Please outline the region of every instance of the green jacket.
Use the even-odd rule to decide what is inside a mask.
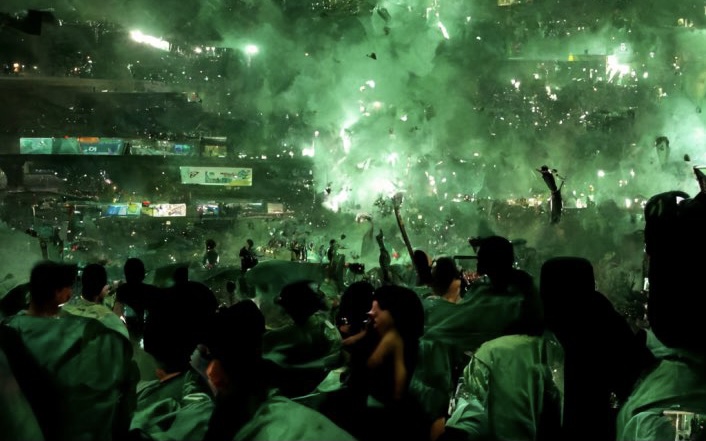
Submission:
[[[499,295],[481,291],[468,293],[460,303],[455,304],[439,298],[427,298],[423,303],[425,311],[425,326],[423,338],[434,342],[438,342],[465,351],[475,351],[482,343],[505,334],[505,329],[519,317],[523,297],[519,295]]]
[[[468,360],[466,353],[474,351],[485,342],[505,334],[507,327],[519,317],[522,300],[520,295],[500,295],[480,290],[467,295],[462,302],[455,304],[438,297],[429,297],[423,300],[425,315],[425,330],[420,342],[418,361],[410,386],[412,392],[419,400],[431,418],[437,418],[446,412],[449,398],[453,394],[456,381],[452,372],[460,373],[460,367],[466,364]]]
[[[110,309],[106,306],[102,304],[91,302],[79,296],[71,299],[71,301],[62,306],[62,313],[92,318],[98,320],[110,329],[115,331],[129,339],[128,329],[123,321]]]
[[[34,317],[23,313],[4,319],[4,324],[16,330],[31,356],[51,380],[47,396],[47,400],[54,400],[57,420],[59,424],[51,438],[71,440],[109,440],[124,435],[127,431],[134,406],[135,373],[131,359],[132,349],[128,340],[95,319],[70,315],[57,318]]]
[[[338,330],[322,313],[317,313],[311,316],[303,325],[292,324],[266,332],[263,340],[263,358],[271,364],[272,370],[273,385],[279,388],[282,394],[293,398],[311,393],[330,371],[343,365],[344,361],[342,347],[342,339]]]
[[[272,395],[259,408],[254,417],[239,430],[234,437],[234,441],[288,441],[295,440],[318,441],[354,441],[353,436],[336,425],[326,417],[312,409],[281,396]]]
[[[516,440],[556,439],[561,426],[563,351],[559,343],[550,334],[540,337],[521,335],[508,335],[486,342],[478,349],[465,369],[462,382],[446,426],[462,430],[470,440],[483,439]]]
[[[0,433],[2,433],[3,439],[12,440],[32,440],[41,441],[45,439],[39,423],[31,406],[20,386],[18,383],[9,361],[3,349],[0,346],[0,410]]]
[[[156,380],[140,384],[137,396],[137,408],[131,423],[130,430],[143,432],[144,438],[155,440],[201,440],[206,433],[209,421],[214,408],[214,403],[210,392],[199,374],[190,370],[164,381]]]
[[[663,348],[657,352],[663,356],[656,368],[647,374],[638,384],[619,412],[617,422],[617,439],[634,441],[690,439],[688,422],[678,430],[675,421],[676,415],[668,415],[674,412],[686,412],[681,418],[688,420],[694,419],[703,421],[706,414],[706,357],[701,356],[678,350]]]
[[[142,432],[143,438],[158,441],[183,440],[202,440],[205,436],[214,407],[214,402],[208,394],[198,391],[198,387],[194,387],[195,374],[174,378],[175,382],[163,385],[151,384],[141,394],[140,403],[145,407],[140,407],[133,420],[131,429]],[[305,406],[271,393],[267,400],[261,404],[253,417],[236,433],[234,440],[239,441],[259,440],[276,441],[302,440],[317,441],[353,440],[352,436],[319,413]],[[172,397],[165,396],[155,400],[155,388],[165,388],[177,394]],[[161,396],[170,393],[163,391],[157,394]],[[143,395],[151,396],[152,400],[146,400]]]

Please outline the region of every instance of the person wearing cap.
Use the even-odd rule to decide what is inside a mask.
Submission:
[[[474,280],[460,302],[460,288],[462,277],[452,258],[439,258],[433,267],[431,284],[437,297],[425,299],[425,330],[421,343],[421,353],[423,362],[415,376],[413,386],[422,398],[427,410],[434,418],[445,414],[448,400],[444,398],[453,393],[462,369],[469,360],[466,354],[477,350],[483,343],[507,334],[510,327],[520,318],[523,302],[528,298],[534,298],[538,295],[532,277],[524,271],[514,268],[514,255],[512,243],[506,238],[499,236],[490,236],[473,240],[477,253],[477,272],[484,277]]]

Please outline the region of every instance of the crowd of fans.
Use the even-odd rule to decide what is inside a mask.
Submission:
[[[382,230],[376,238],[380,253],[378,277],[362,271],[355,281],[340,280],[342,264],[333,240],[325,263],[288,262],[284,267],[256,260],[251,239],[240,251],[242,271],[237,281],[227,280],[227,298],[221,299],[205,284],[190,280],[188,267],[175,267],[169,287],[145,284],[145,266],[138,257],[124,262],[124,281],[113,291],[103,266],[93,262],[79,271],[75,265],[43,260],[32,267],[28,284],[1,299],[0,334],[0,431],[3,439],[44,440],[367,440],[401,439],[427,441],[600,439],[635,440],[703,439],[706,402],[706,346],[703,339],[703,299],[699,250],[705,244],[706,196],[671,192],[653,195],[645,207],[644,247],[648,284],[646,316],[640,323],[627,319],[605,293],[597,291],[593,263],[584,256],[553,255],[537,263],[538,271],[518,267],[517,249],[509,239],[493,234],[471,241],[476,253],[476,271],[463,271],[453,257],[415,250],[407,268],[392,268]],[[273,304],[288,318],[274,327],[261,293],[277,289]],[[216,243],[208,240],[202,266],[218,266]],[[326,292],[316,275],[320,275],[335,293]]]

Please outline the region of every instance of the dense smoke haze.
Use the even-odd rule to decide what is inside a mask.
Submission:
[[[610,205],[616,232],[625,233],[640,227],[634,223],[621,226],[650,194],[677,188],[693,193],[699,190],[690,167],[706,163],[704,117],[701,108],[705,90],[706,64],[701,58],[706,37],[701,28],[705,22],[703,5],[686,1],[536,1],[500,7],[497,1],[202,1],[64,1],[51,4],[12,0],[2,3],[6,12],[30,8],[53,8],[58,18],[108,23],[189,46],[202,45],[231,49],[236,55],[231,68],[219,78],[195,78],[187,89],[198,93],[204,110],[239,121],[234,143],[237,150],[271,155],[312,156],[316,202],[351,219],[358,212],[376,213],[380,199],[403,191],[408,215],[418,227],[418,240],[436,241],[430,236],[451,225],[462,224],[458,236],[469,236],[480,232],[477,200],[500,200],[529,207],[545,206],[549,193],[537,169],[546,164],[566,180],[563,189],[567,209]],[[118,58],[129,58],[131,49],[118,45],[102,49]],[[513,226],[501,234],[529,235]],[[669,148],[655,142],[660,136],[668,138]],[[127,68],[114,76],[128,75]]]

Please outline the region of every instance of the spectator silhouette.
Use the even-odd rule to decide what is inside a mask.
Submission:
[[[358,335],[365,331],[369,317],[368,314],[371,308],[374,288],[372,284],[366,281],[357,281],[348,286],[342,295],[336,315],[336,321],[345,345],[347,339]],[[348,341],[352,343],[354,339]]]
[[[499,236],[490,236],[484,238],[478,239],[477,252],[477,272],[481,275],[487,276],[488,287],[493,291],[497,293],[505,293],[510,294],[515,293],[524,294],[531,291],[536,290],[532,276],[528,273],[522,270],[514,268],[514,252],[512,243],[506,238]]]
[[[426,314],[424,340],[439,341],[463,351],[474,351],[484,342],[505,334],[511,325],[518,319],[524,299],[537,297],[537,293],[533,278],[526,272],[513,267],[514,257],[511,243],[503,237],[492,236],[482,240],[478,250],[477,271],[486,276],[475,281],[469,288],[461,302],[454,304],[446,301],[433,303],[425,302]],[[440,278],[436,283],[441,284],[457,279],[460,275],[457,269],[446,263],[438,276],[448,272],[443,283]]]
[[[226,283],[226,292],[228,296],[228,301],[230,306],[231,305],[237,302],[238,300],[236,296],[236,285],[235,281],[229,279]]]
[[[418,361],[419,340],[423,332],[424,313],[420,299],[414,291],[398,285],[383,285],[374,292],[369,324],[365,337],[355,344],[352,351],[346,403],[349,411],[338,414],[341,424],[359,438],[368,440],[399,439],[427,439],[431,422],[425,415],[419,403],[409,389]]]
[[[202,261],[202,266],[207,269],[211,269],[219,265],[220,259],[219,253],[216,249],[216,242],[212,239],[207,239],[205,245],[206,243],[206,251],[204,254]]]
[[[324,311],[326,307],[323,295],[313,289],[310,282],[304,281],[285,285],[276,301],[293,320],[293,324],[267,331],[263,337],[264,358],[272,363],[274,383],[284,396],[295,397],[311,393],[332,369],[339,367],[343,364],[342,341],[341,335],[329,321]]]
[[[131,347],[126,339],[94,318],[66,314],[57,319],[61,304],[67,301],[76,276],[76,266],[49,262],[41,262],[33,267],[30,277],[30,307],[27,314],[19,314],[5,320],[2,326],[8,326],[16,331],[34,363],[39,366],[40,377],[51,379],[40,400],[52,403],[51,416],[45,420],[46,413],[36,411],[47,439],[125,439],[134,407],[135,381]],[[87,419],[88,413],[94,417]]]
[[[608,299],[601,293],[596,291],[593,267],[588,260],[580,257],[557,257],[546,260],[542,267],[540,279],[540,291],[548,327],[556,336],[564,350],[564,394],[563,439],[615,439],[616,404],[625,401],[642,372],[651,365],[652,357],[646,347],[633,332],[625,318],[618,313]],[[605,361],[610,362],[610,367],[606,368]]]
[[[562,358],[561,345],[546,331],[538,296],[524,298],[520,315],[506,335],[485,342],[473,354],[470,361],[463,371],[463,377],[451,407],[451,416],[442,430],[438,427],[444,419],[437,420],[432,431],[432,440],[444,441],[466,439],[529,440],[559,440],[561,424],[561,392],[554,375],[561,370]]]
[[[297,439],[314,441],[337,440],[346,441],[354,439],[318,412],[281,396],[270,393],[262,358],[262,337],[265,331],[265,319],[253,301],[244,300],[216,314],[213,336],[209,343],[212,359],[208,369],[209,380],[216,387],[216,404],[204,440],[248,440],[263,439],[284,441]]]
[[[620,411],[617,422],[617,440],[703,439],[703,430],[695,416],[699,416],[703,422],[706,412],[706,343],[703,338],[704,328],[703,312],[706,308],[706,298],[703,291],[703,260],[699,254],[706,244],[706,194],[700,193],[692,199],[684,192],[667,192],[652,196],[645,207],[645,242],[649,263],[648,273],[649,281],[648,316],[650,327],[658,346],[651,347],[658,359],[657,365],[639,382]],[[677,418],[683,423],[677,425]]]
[[[457,303],[461,301],[461,297],[462,275],[454,260],[449,257],[442,257],[437,259],[431,270],[432,277],[431,284],[434,294],[447,301],[453,303]]]
[[[129,339],[128,331],[126,326],[113,311],[102,303],[109,290],[106,268],[102,265],[93,263],[95,264],[89,264],[83,269],[81,277],[81,285],[82,289],[81,296],[72,298],[70,302],[64,305],[62,309],[65,313],[97,319],[107,327]]]
[[[163,300],[163,293],[161,289],[153,285],[145,283],[146,271],[143,261],[138,258],[128,258],[123,267],[125,282],[117,287],[115,304],[113,309],[118,315],[123,317],[128,328],[132,340],[137,343],[142,339],[145,333],[150,333],[145,329],[150,327],[150,311],[159,308]]]
[[[257,265],[258,261],[254,248],[254,241],[251,239],[247,239],[245,246],[240,249],[239,255],[241,262],[241,270],[243,274],[250,269]]]
[[[245,275],[248,271],[256,266],[259,262],[254,248],[254,241],[251,239],[247,239],[246,245],[241,248],[239,252],[239,255],[241,263],[241,271],[239,279],[240,291],[243,295],[249,298],[255,298],[255,288],[249,284]]]
[[[155,333],[145,338],[145,350],[153,354],[166,373],[182,372],[188,368],[190,356],[198,344],[203,342],[211,321],[218,307],[218,302],[213,292],[204,283],[188,280],[188,266],[179,266],[173,274],[173,285],[165,290],[165,299],[163,303],[153,314]]]

